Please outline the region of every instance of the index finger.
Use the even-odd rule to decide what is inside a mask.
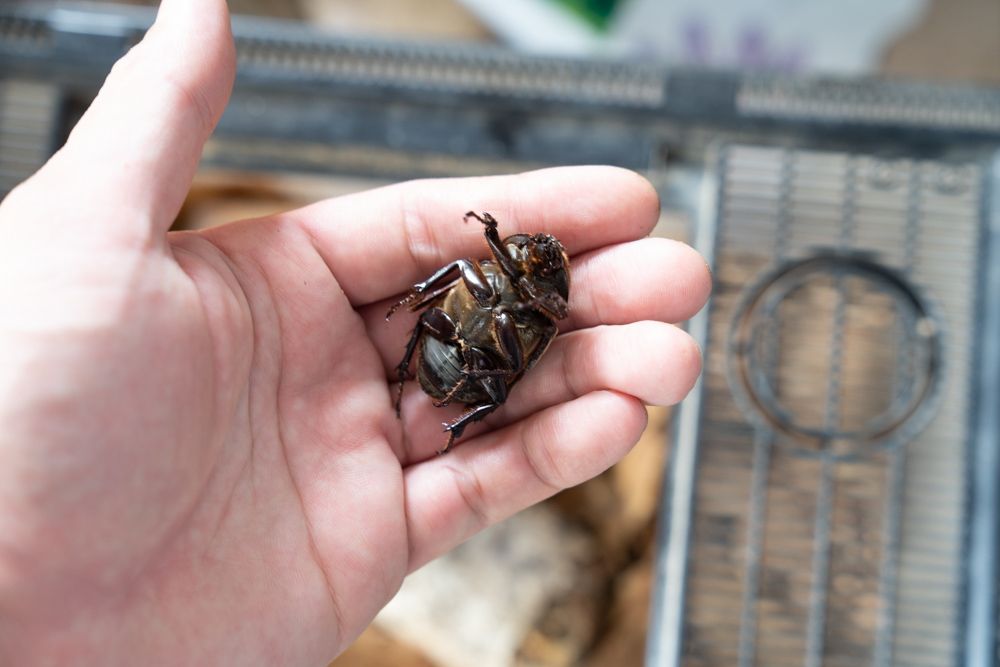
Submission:
[[[643,237],[654,227],[659,215],[659,197],[649,182],[635,172],[613,167],[561,167],[516,175],[413,181],[321,202],[283,215],[309,232],[317,249],[355,308],[403,292],[452,260],[487,256],[482,225],[462,222],[465,211],[491,212],[498,219],[500,238],[517,233],[548,233],[560,240],[571,256],[588,250]]]

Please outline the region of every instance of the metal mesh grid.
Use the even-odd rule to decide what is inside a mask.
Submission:
[[[52,33],[48,25],[41,21],[15,15],[0,13],[0,37],[6,49],[14,49],[18,48],[29,49],[51,42],[52,38]]]
[[[735,146],[724,151],[720,169],[719,230],[715,255],[716,287],[710,320],[682,655],[684,665],[950,665],[957,655],[961,619],[960,582],[964,516],[965,450],[979,233],[979,167],[908,159],[886,161],[863,155]],[[729,350],[734,314],[770,267],[832,251],[864,254],[902,277],[934,304],[938,326],[947,327],[942,383],[947,390],[933,394],[937,408],[928,427],[907,442],[869,450],[838,447],[835,439],[812,445],[753,420],[733,397]],[[914,381],[904,342],[917,324],[890,291],[850,276],[830,274],[789,292],[769,324],[771,347],[757,353],[771,363],[770,385],[796,419],[823,425],[870,419],[906,391]]]
[[[0,199],[16,185],[32,174],[45,162],[51,151],[52,133],[58,111],[58,89],[49,84],[15,81],[0,81]]]
[[[877,86],[861,89],[853,82],[833,80],[795,80],[779,76],[758,74],[749,77],[741,83],[736,99],[738,108],[747,115],[771,114],[785,118],[821,119],[867,123],[890,123],[897,126],[935,125],[952,130],[1000,130],[1000,91],[984,90],[975,98],[969,97],[967,89],[897,81],[883,81]]]
[[[556,100],[630,107],[660,107],[666,95],[664,71],[654,67],[636,68],[610,62],[601,63],[567,60],[541,60],[520,57],[508,52],[439,47],[396,45],[379,45],[360,41],[331,44],[303,44],[292,39],[281,40],[272,30],[255,36],[248,32],[236,39],[240,67],[277,77],[317,77],[367,85],[392,85],[407,89],[430,89],[443,92],[510,96],[534,100]]]

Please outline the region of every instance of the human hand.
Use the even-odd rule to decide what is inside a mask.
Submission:
[[[700,369],[700,353],[687,335],[667,323],[692,316],[707,298],[711,280],[705,263],[685,245],[645,237],[657,219],[658,199],[649,184],[631,172],[607,168],[555,169],[520,176],[414,182],[320,203],[297,211],[200,232],[166,234],[190,186],[201,149],[227,102],[236,63],[226,10],[222,1],[164,0],[156,26],[119,64],[62,151],[0,205],[0,650],[1,664],[324,664],[357,636],[410,572],[495,521],[605,470],[635,444],[645,424],[644,404],[673,404],[689,391]],[[409,287],[455,257],[486,256],[481,226],[461,223],[469,209],[494,213],[502,234],[547,231],[561,240],[572,257],[571,313],[551,348],[498,412],[468,430],[450,455],[434,456],[444,441],[441,423],[459,414],[459,407],[436,409],[420,391],[408,385],[400,421],[394,416],[395,367],[415,317],[401,313],[385,324],[384,313]]]

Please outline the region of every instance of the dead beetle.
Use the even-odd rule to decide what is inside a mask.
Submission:
[[[463,218],[474,217],[485,225],[485,237],[493,258],[477,261],[463,259],[452,262],[412,288],[408,296],[389,309],[386,320],[404,303],[412,313],[424,308],[398,366],[399,392],[395,407],[399,418],[403,382],[414,377],[409,370],[414,351],[421,346],[416,375],[422,388],[439,408],[456,400],[471,408],[444,429],[450,434],[443,452],[447,453],[469,424],[482,420],[506,401],[511,388],[538,361],[558,331],[555,321],[567,317],[570,276],[568,253],[557,239],[547,234],[517,234],[500,241],[496,220],[488,213],[478,215],[471,210]]]

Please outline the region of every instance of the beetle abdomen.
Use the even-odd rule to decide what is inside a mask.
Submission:
[[[454,344],[441,341],[431,336],[423,336],[417,372],[419,382],[424,391],[434,399],[441,400],[462,381],[464,362],[460,348]],[[479,381],[470,381],[451,398],[456,403],[475,403],[486,400],[490,397]]]
[[[431,336],[423,336],[418,365],[418,379],[425,392],[437,399],[443,398],[446,392],[458,384],[461,380],[462,362],[460,351],[456,346],[439,340]]]

